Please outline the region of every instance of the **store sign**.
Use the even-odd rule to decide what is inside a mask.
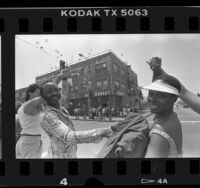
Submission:
[[[106,91],[104,91],[94,92],[94,96],[106,96],[111,94],[112,93],[108,90]]]
[[[123,92],[117,91],[117,95],[121,96],[125,96],[125,94]]]

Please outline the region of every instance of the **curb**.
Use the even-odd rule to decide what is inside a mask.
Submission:
[[[77,119],[71,118],[71,120],[85,121],[89,121],[100,122],[109,122],[107,123],[112,122],[122,121],[124,119],[114,120],[109,121],[107,120],[101,120],[101,121],[90,119]]]

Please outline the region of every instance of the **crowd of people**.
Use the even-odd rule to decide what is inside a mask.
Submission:
[[[98,108],[92,107],[89,109],[89,114],[87,109],[75,108],[74,111],[75,119],[79,120],[81,115],[82,117],[82,119],[88,119],[86,118],[93,120],[101,121],[105,121],[107,119],[109,121],[111,121],[113,116],[114,116],[115,112],[115,109],[111,106],[104,107],[100,106]]]
[[[119,127],[129,122],[127,117],[122,123],[116,123],[114,127],[110,126],[107,128],[101,128],[84,131],[76,131],[72,121],[67,110],[61,105],[60,100],[62,96],[57,84],[61,80],[66,81],[67,75],[60,74],[56,81],[57,82],[46,81],[39,86],[35,84],[30,85],[27,90],[25,102],[17,107],[16,112],[16,158],[41,158],[41,154],[43,150],[43,145],[41,137],[41,128],[47,134],[50,140],[48,155],[49,158],[77,158],[77,144],[86,143],[98,143],[105,137],[109,139],[118,134],[118,125]],[[198,96],[186,89],[180,81],[174,77],[167,74],[161,67],[161,58],[153,57],[148,63],[153,73],[153,78],[152,83],[142,88],[149,91],[148,100],[150,108],[150,112],[154,115],[153,123],[149,125],[148,145],[147,145],[144,157],[148,158],[173,157],[182,157],[182,130],[181,123],[173,109],[178,98],[182,99],[183,101],[195,111],[200,114],[200,100]],[[90,113],[91,118],[94,119],[103,120],[106,116],[110,121],[114,110],[112,106],[108,106],[107,108],[100,107],[96,108],[91,108]],[[123,109],[121,115],[128,116],[132,113],[136,114],[130,109],[127,111]],[[74,111],[76,119],[79,119],[80,109],[76,108]],[[86,113],[82,116],[86,119]],[[128,138],[130,143],[130,134]],[[131,157],[138,156],[134,154]],[[122,130],[121,134],[124,134]]]
[[[127,104],[127,107],[120,110],[118,109],[120,108],[114,108],[114,107],[110,105],[106,105],[106,107],[102,107],[104,106],[102,105],[98,107],[92,107],[89,109],[89,114],[88,112],[88,108],[87,110],[84,106],[83,108],[79,107],[74,108],[73,113],[74,111],[73,115],[74,115],[76,120],[84,119],[83,120],[89,119],[99,121],[112,121],[112,117],[127,117],[130,112],[139,112],[139,109],[137,108],[129,107]]]

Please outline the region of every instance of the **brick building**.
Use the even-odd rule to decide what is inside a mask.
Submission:
[[[141,107],[141,98],[142,100],[141,92],[138,88],[138,84],[137,75],[131,68],[131,67],[118,58],[112,51],[107,51],[103,53],[95,55],[95,56],[78,63],[71,65],[70,68],[71,71],[80,72],[79,76],[72,79],[72,83],[73,87],[71,94],[70,101],[76,106],[84,105],[88,107],[88,92],[89,94],[89,103],[90,107],[97,107],[101,105],[105,106],[108,104],[120,109],[127,106],[134,107]]]
[[[70,65],[69,69],[71,73],[71,80],[72,86],[70,92],[68,104],[72,104],[73,108],[78,107],[83,107],[83,106],[87,109],[93,107],[112,105],[116,109],[120,110],[125,107],[141,107],[142,95],[141,91],[138,89],[138,85],[137,74],[132,70],[130,65],[128,65],[115,55],[112,51],[109,50],[104,52],[97,54],[76,63]],[[61,70],[55,70],[55,71],[36,77],[36,83],[40,83],[44,81],[49,79],[54,80]]]

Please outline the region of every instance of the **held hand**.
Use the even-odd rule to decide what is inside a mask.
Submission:
[[[103,128],[102,132],[103,130],[102,137],[106,137],[106,138],[110,137],[113,133],[112,129],[110,128]]]
[[[111,126],[111,128],[113,132],[117,132],[121,130],[123,127],[123,123],[117,122]]]
[[[67,80],[67,79],[69,76],[70,75],[69,70],[61,70],[61,73],[57,76],[56,81],[56,82],[58,85],[60,81],[63,80]]]
[[[118,146],[115,151],[115,158],[120,158],[121,157],[123,152],[123,148],[119,146]]]
[[[69,71],[67,70],[68,71],[64,70],[61,70],[61,72],[59,76],[61,80],[66,80],[69,76]]]

